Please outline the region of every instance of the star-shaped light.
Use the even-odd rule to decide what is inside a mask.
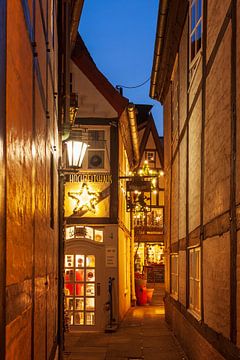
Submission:
[[[74,209],[73,208],[73,213],[76,214],[82,211],[90,211],[94,213],[96,212],[96,204],[98,203],[99,197],[99,193],[97,192],[93,192],[89,191],[88,185],[85,183],[83,183],[82,187],[79,192],[68,192],[68,196],[72,198],[76,201],[76,205]]]

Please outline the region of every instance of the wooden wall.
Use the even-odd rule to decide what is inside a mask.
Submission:
[[[6,262],[1,262],[1,270],[5,274],[6,294],[6,316],[1,326],[1,337],[5,343],[6,334],[5,355],[7,359],[48,359],[54,357],[57,341],[58,245],[58,184],[57,169],[58,157],[57,100],[55,94],[57,90],[57,37],[56,20],[57,0],[26,1],[11,0],[7,2],[6,13],[7,26],[6,37],[7,42],[6,53],[6,115],[3,119],[6,129],[1,128],[1,137],[5,137],[6,143],[3,166],[6,170],[5,204],[3,224],[1,221],[1,233],[5,226],[7,230],[1,239],[1,243],[5,243],[6,251]],[[4,357],[4,342],[0,351]]]

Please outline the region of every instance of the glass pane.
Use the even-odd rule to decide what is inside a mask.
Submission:
[[[86,296],[95,296],[95,284],[86,284]]]
[[[193,277],[193,253],[194,252],[190,251],[189,256],[189,277]]]
[[[80,284],[75,284],[75,295],[80,296],[84,296],[84,284],[78,283]]]
[[[76,269],[75,272],[75,280],[78,281],[84,281],[84,270],[82,269]]]
[[[96,230],[95,228],[95,241],[98,242],[103,242],[103,230]]]
[[[94,282],[95,280],[95,270],[93,269],[87,269],[86,272],[86,281],[90,281]]]
[[[69,310],[73,310],[73,298],[67,298],[66,296],[65,300],[66,298],[66,309]]]
[[[190,280],[189,293],[189,301],[190,305],[193,305],[193,301],[194,291],[193,287],[194,285],[193,280]]]
[[[74,265],[74,256],[72,255],[65,255],[65,267],[73,267]]]
[[[67,284],[69,283],[65,284],[64,291],[65,295],[68,296],[70,295],[71,296],[75,295],[74,294],[74,284],[71,283]]]
[[[82,312],[75,312],[74,321],[74,325],[84,325],[84,313]]]
[[[71,239],[75,238],[74,237],[75,231],[74,226],[72,227],[67,227],[65,231],[66,236],[66,240]]]
[[[95,325],[95,313],[93,312],[87,312],[86,315],[86,325]]]
[[[84,257],[85,259],[84,255],[76,255],[76,267],[84,267]]]
[[[64,278],[66,283],[67,282],[74,282],[74,270],[72,269],[65,269]]]
[[[73,325],[73,312],[67,312],[65,315],[65,320],[68,324]]]
[[[88,133],[88,139],[90,140],[97,141],[104,140],[104,131],[102,130],[89,130]]]
[[[191,33],[196,25],[196,7],[195,2],[192,6],[191,11]]]
[[[191,37],[191,61],[194,59],[195,55],[195,32],[194,32]]]
[[[86,232],[85,237],[88,239],[93,240],[93,228],[89,227],[85,227]]]
[[[86,230],[84,226],[76,226],[75,231],[75,236],[78,238],[84,238],[86,233]]]
[[[197,41],[196,45],[197,47],[196,51],[198,52],[201,48],[201,44],[202,32],[202,24],[200,23],[197,28],[196,33],[196,43]]]
[[[86,310],[95,310],[95,298],[86,298]]]
[[[88,255],[86,258],[86,266],[89,267],[95,267],[95,256],[93,255]]]
[[[75,310],[84,310],[84,298],[75,298]]]
[[[98,168],[99,169],[103,169],[104,167],[104,151],[90,150],[88,150],[88,168],[90,169],[94,169]]]
[[[197,21],[201,18],[202,14],[202,0],[198,0],[198,6],[197,17]]]

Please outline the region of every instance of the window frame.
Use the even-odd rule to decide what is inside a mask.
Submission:
[[[170,295],[176,300],[178,300],[179,292],[179,254],[177,253],[174,253],[170,254]],[[173,267],[172,260],[175,259],[177,260],[176,267],[176,272],[177,273],[173,272]],[[175,278],[176,287],[176,291],[174,288],[173,290],[173,277]]]
[[[188,264],[189,268],[188,279],[189,290],[188,297],[188,311],[193,314],[192,315],[198,319],[201,319],[201,284],[202,280],[201,271],[201,248],[200,246],[196,246],[188,249]],[[194,259],[194,264],[191,263],[191,261],[193,258],[192,254],[194,254],[194,257],[196,256],[196,253],[198,253],[198,258],[197,263],[198,269],[196,269],[196,259]],[[196,298],[196,286],[198,289],[198,301],[197,303],[196,301],[195,296]],[[199,308],[195,307],[198,302]],[[194,285],[191,287],[191,281]],[[195,267],[193,270],[193,264]],[[191,289],[192,288],[193,288],[192,292]]]
[[[192,79],[193,75],[194,74],[201,56],[202,50],[202,45],[203,25],[203,0],[189,0],[189,63],[190,79]],[[192,57],[192,42],[191,40],[193,35],[195,35],[197,31],[199,26],[201,26],[201,35],[200,40],[201,38],[201,44],[199,49],[197,51],[197,43],[196,40],[194,44],[195,50],[195,54],[193,58]],[[192,9],[195,5],[195,9],[199,9],[198,5],[200,1],[201,2],[201,15],[197,20],[195,12],[195,21],[196,22],[192,30]]]

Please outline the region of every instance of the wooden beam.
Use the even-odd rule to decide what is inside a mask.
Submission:
[[[1,168],[0,175],[0,358],[5,360],[6,332],[5,334],[6,324],[6,297],[5,293],[6,285],[6,45],[7,27],[6,23],[7,13],[7,0],[0,0],[0,71],[0,170]]]

